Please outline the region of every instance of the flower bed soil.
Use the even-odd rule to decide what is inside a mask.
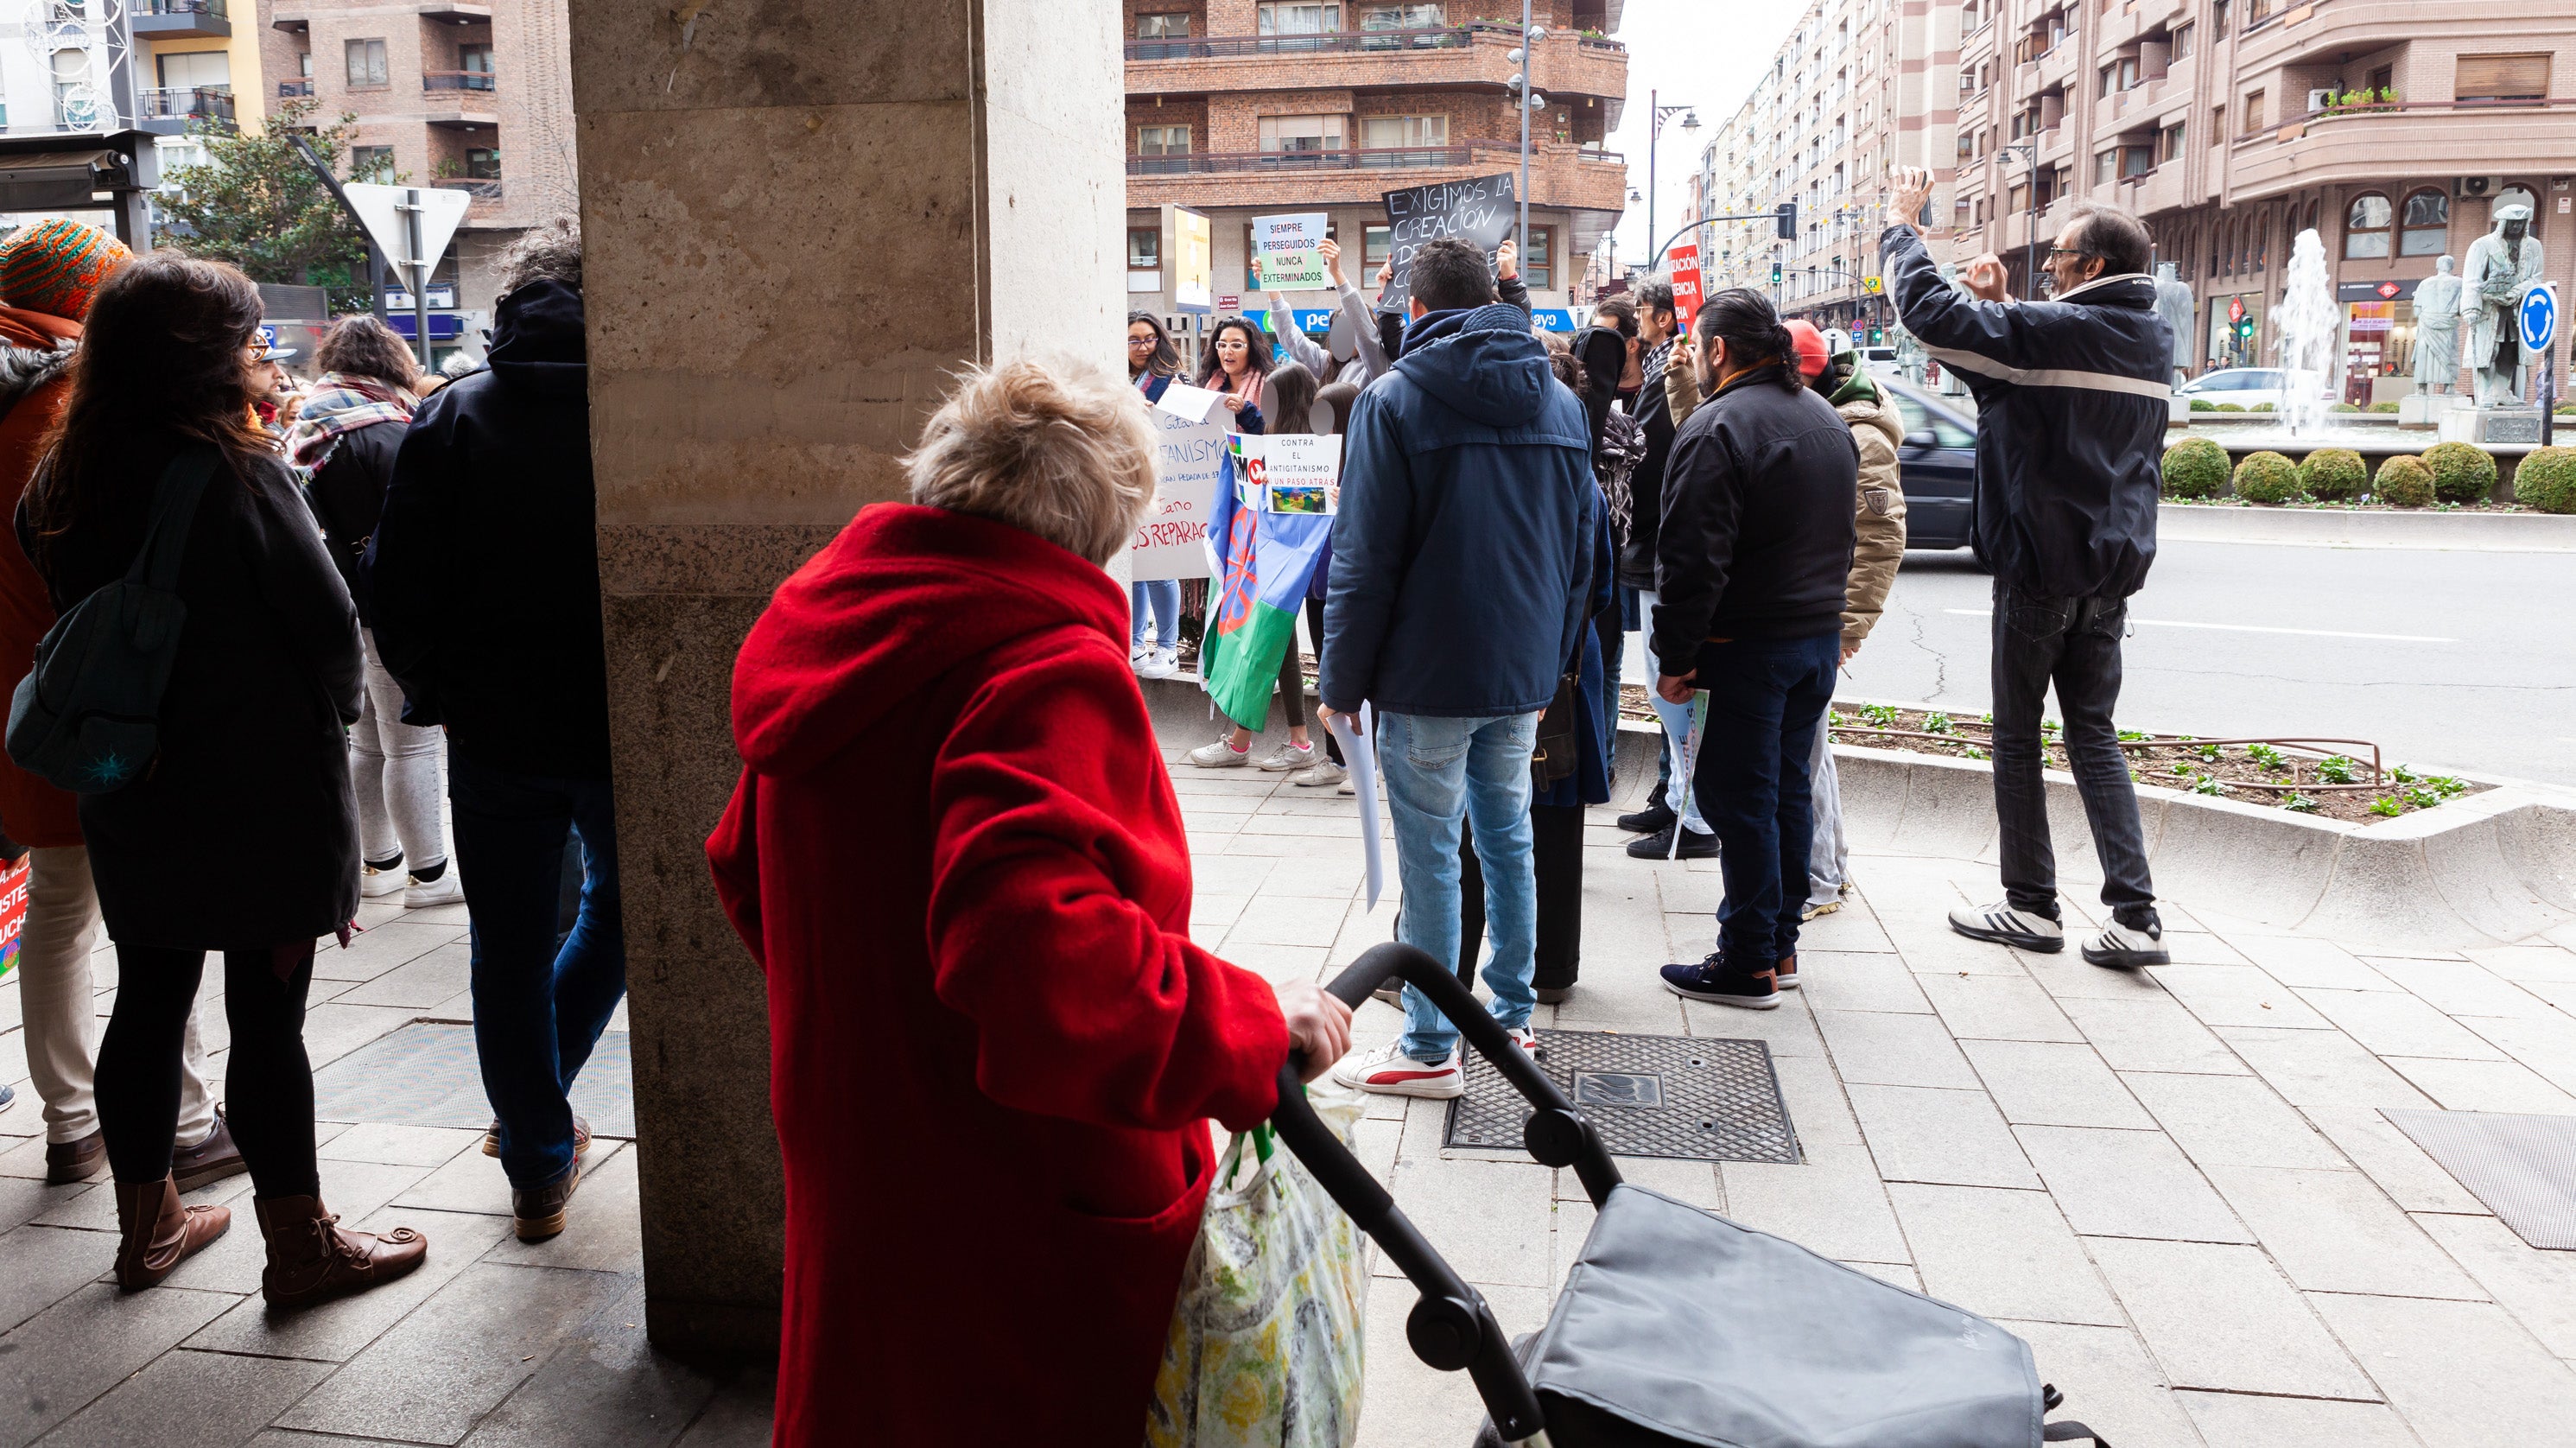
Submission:
[[[2464,504],[2438,502],[2419,507],[2405,507],[2377,502],[2304,500],[2273,504],[2257,503],[2234,496],[2198,499],[2161,498],[2161,506],[2228,510],[2356,512],[2400,514],[2440,514],[2463,513],[2542,516],[2537,509],[2518,503],[2481,502]]]
[[[2375,746],[2356,740],[2229,740],[2121,731],[2134,781],[2359,824],[2393,818],[2493,788],[2488,784],[2425,773],[2379,758]],[[1832,722],[1834,742],[1979,760],[1990,758],[1990,721],[1922,709],[1836,701]],[[1622,717],[1655,722],[1644,686],[1624,685]],[[2053,719],[2044,724],[2044,761],[2047,768],[2066,770],[2069,765]]]

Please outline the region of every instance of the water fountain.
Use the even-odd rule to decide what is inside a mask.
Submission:
[[[2275,317],[2285,378],[2280,412],[2292,438],[2311,438],[2320,432],[2329,405],[2342,319],[2328,275],[2325,253],[2318,231],[2312,228],[2298,233],[2286,278],[2285,296]]]

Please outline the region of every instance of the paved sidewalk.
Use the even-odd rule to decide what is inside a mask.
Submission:
[[[1711,949],[1717,862],[1649,863],[1627,859],[1609,807],[1595,810],[1587,862],[1582,986],[1538,1026],[1766,1039],[1808,1161],[1798,1166],[1621,1159],[1629,1178],[2000,1320],[2031,1342],[2043,1377],[2122,1448],[2513,1445],[2564,1438],[2576,1401],[2576,1253],[2532,1250],[2377,1113],[2381,1106],[2576,1114],[2576,931],[2468,956],[2393,958],[2164,907],[2176,964],[2136,977],[1956,937],[1942,923],[1949,907],[1996,892],[1991,867],[1950,859],[1859,857],[1860,895],[1805,933],[1802,989],[1771,1013],[1682,1001],[1662,990],[1652,967]],[[1192,770],[1171,751],[1199,870],[1195,934],[1230,959],[1277,976],[1333,971],[1390,934],[1394,900],[1365,911],[1353,802],[1286,786],[1276,775]],[[1593,1216],[1571,1172],[1439,1147],[1447,1103],[1380,1099],[1360,1130],[1360,1152],[1434,1244],[1483,1289],[1511,1333],[1540,1325]],[[1383,1265],[1370,1300],[1364,1446],[1464,1445],[1480,1413],[1467,1379],[1415,1363],[1402,1338],[1414,1292]],[[1360,1017],[1366,1047],[1392,1037],[1400,1016],[1374,1003]]]

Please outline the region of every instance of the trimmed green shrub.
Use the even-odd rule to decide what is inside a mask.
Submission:
[[[2422,454],[2422,461],[2431,472],[2436,498],[2443,502],[2459,504],[2481,502],[2490,498],[2498,476],[2498,467],[2492,456],[2469,443],[2449,442],[2436,445]]]
[[[2235,493],[2241,499],[2254,503],[2275,505],[2288,502],[2300,496],[2300,477],[2297,465],[2281,453],[2265,450],[2252,453],[2238,463],[2234,475]]]
[[[2189,410],[2193,412],[2209,412],[2217,410],[2218,405],[2205,399],[2194,398],[2189,401]]]
[[[2247,410],[2243,405],[2234,403],[2218,403],[2214,411],[2243,413]]]
[[[2329,409],[2331,413],[2345,414],[2356,413],[2361,410],[2357,405],[2344,402],[2339,402],[2331,405]]]
[[[2369,404],[2365,411],[2377,414],[2395,414],[2401,410],[2401,403],[2394,401],[2385,401]]]
[[[2229,477],[2229,461],[2224,448],[2211,438],[2187,437],[2167,449],[2162,460],[2164,496],[2188,500],[2213,498],[2222,494]]]
[[[2364,491],[2369,480],[2368,471],[2357,451],[2339,448],[2322,448],[2311,452],[2299,465],[2299,481],[2302,488],[2313,497],[2327,501],[2342,501],[2354,498]]]
[[[2373,483],[2374,496],[2381,502],[2397,507],[2418,508],[2427,506],[2434,501],[2433,475],[2420,456],[2399,454],[2388,457],[2380,464]]]
[[[2576,514],[2576,447],[2552,446],[2534,449],[2521,460],[2514,477],[2514,490],[2517,501],[2543,512],[2558,514]]]
[[[2276,411],[2275,405],[2267,403],[2253,405],[2248,411],[2259,413],[2270,413]]]

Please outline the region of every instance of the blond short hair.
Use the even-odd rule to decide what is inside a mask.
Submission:
[[[969,370],[927,426],[919,445],[905,460],[913,502],[1011,523],[1102,566],[1129,544],[1155,496],[1155,442],[1140,393],[1087,363],[1019,358]]]

